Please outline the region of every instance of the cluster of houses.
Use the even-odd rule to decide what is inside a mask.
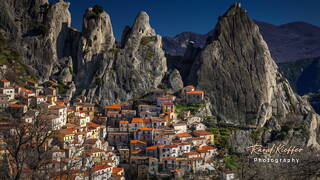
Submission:
[[[58,171],[62,169],[67,170],[74,179],[88,179],[90,175],[95,179],[125,179],[125,177],[136,177],[140,179],[165,175],[177,177],[196,172],[210,172],[215,170],[214,163],[214,158],[218,153],[214,143],[214,136],[200,120],[189,115],[183,118],[178,117],[175,104],[183,102],[185,106],[204,104],[204,91],[200,91],[191,85],[184,88],[179,93],[179,98],[160,89],[156,89],[151,92],[152,102],[147,104],[135,104],[127,102],[100,107],[94,104],[86,103],[82,96],[70,101],[60,99],[56,81],[46,81],[41,86],[29,80],[24,87],[13,85],[8,80],[0,80],[0,111],[9,113],[16,118],[21,119],[23,123],[34,123],[38,118],[45,119],[53,134],[50,143],[52,154],[50,169]]]

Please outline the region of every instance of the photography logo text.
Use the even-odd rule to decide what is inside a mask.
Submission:
[[[299,158],[295,158],[293,155],[303,152],[303,149],[297,146],[290,146],[281,144],[275,145],[277,144],[273,144],[271,147],[265,147],[261,145],[257,144],[248,147],[251,155],[255,155],[260,157],[255,157],[253,158],[253,162],[258,163],[277,163],[275,164],[282,163],[299,163]]]

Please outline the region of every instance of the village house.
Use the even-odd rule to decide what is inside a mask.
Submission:
[[[128,147],[129,143],[129,141],[130,133],[126,132],[107,132],[107,140],[111,146],[120,147]]]
[[[110,105],[104,106],[104,111],[106,116],[107,114],[107,112],[113,111],[120,112],[121,110],[121,105],[119,104],[112,104],[114,105]]]
[[[163,114],[164,113],[171,113],[175,112],[175,105],[171,102],[166,102],[161,104]]]
[[[13,100],[15,97],[15,92],[14,88],[10,87],[5,87],[7,88],[0,88],[0,94],[3,94],[8,96],[9,98],[9,100]]]
[[[124,178],[125,174],[125,172],[123,168],[116,168],[115,166],[112,170],[112,180],[122,180],[126,179]]]
[[[55,116],[59,117],[59,119],[57,123],[55,124],[59,124],[57,125],[61,127],[64,126],[67,122],[67,107],[59,105],[52,105],[54,106],[49,106],[48,111],[51,114]]]
[[[184,133],[180,133],[176,134],[176,138],[182,141],[186,141],[190,138],[192,138],[192,137],[189,133],[185,132]]]
[[[184,96],[186,96],[187,91],[188,92],[195,91],[195,87],[192,85],[190,85],[185,87],[181,90],[181,94]]]
[[[214,144],[214,135],[212,133],[202,130],[194,130],[193,133],[194,136],[197,137],[204,137],[206,139],[207,143]]]
[[[227,170],[223,172],[221,176],[222,179],[225,180],[234,180],[235,178],[235,174],[231,171]]]
[[[91,169],[93,173],[92,172],[92,176],[95,180],[99,180],[110,179],[112,174],[112,166],[106,165],[96,165],[91,168]]]
[[[171,144],[171,140],[168,138],[163,137],[161,136],[157,136],[159,137],[155,137],[153,143],[154,141],[154,145],[166,145]]]
[[[156,104],[158,105],[156,106],[162,106],[163,103],[172,103],[172,100],[168,97],[158,97],[157,100]]]
[[[145,122],[146,122],[144,119],[140,118],[133,118],[131,121],[130,125],[129,123],[129,132],[133,132],[140,128],[144,127],[146,126]]]
[[[197,123],[193,123],[188,126],[189,129],[196,130],[206,130],[207,129],[206,125],[203,125],[205,124],[198,122],[200,123],[195,122]]]
[[[0,95],[0,110],[3,111],[9,106],[9,102],[10,96],[9,95],[1,94]]]
[[[132,150],[137,149],[141,149],[142,150],[146,148],[147,147],[147,143],[143,141],[137,140],[131,140],[130,143],[130,149]]]
[[[161,107],[149,105],[139,105],[138,108],[139,116],[143,118],[145,116],[140,115],[144,113],[142,112],[149,112],[151,115],[151,117],[155,117],[159,116],[159,115],[161,111]]]
[[[164,157],[178,157],[179,151],[178,153],[179,149],[179,146],[176,144],[172,144],[168,145],[160,145],[159,148],[159,157],[160,159]]]
[[[134,132],[134,139],[135,139],[146,142],[148,144],[152,144],[155,136],[158,134],[158,131],[152,128],[140,128]]]
[[[120,158],[120,162],[122,163],[126,163],[129,162],[130,152],[129,154],[130,150],[128,149],[118,149]]]
[[[165,120],[158,117],[151,117],[149,123],[148,122],[147,127],[156,129],[160,129],[165,127],[167,123],[164,121]]]
[[[191,143],[193,146],[199,146],[206,143],[207,141],[205,137],[193,137],[188,139],[187,138],[187,142]]]
[[[46,102],[47,100],[46,96],[35,96],[31,97],[31,105],[36,106],[43,102]]]
[[[204,102],[204,91],[190,91],[186,93],[186,103],[189,104],[203,104]]]
[[[0,88],[9,88],[10,86],[10,81],[6,80],[0,80]]]
[[[136,114],[136,110],[121,110],[121,116],[122,120],[126,120],[129,121],[133,118],[136,117],[137,113]]]
[[[119,124],[119,131],[124,132],[128,132],[129,130],[129,121],[120,121]]]
[[[182,133],[187,132],[187,125],[183,123],[178,123],[180,124],[174,124],[173,127],[176,133]]]
[[[159,158],[157,157],[159,157],[158,146],[148,146],[150,147],[146,147],[145,152],[146,150],[146,156],[151,157]]]

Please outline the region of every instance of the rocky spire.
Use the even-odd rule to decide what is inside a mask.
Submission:
[[[301,98],[295,95],[287,81],[278,71],[277,66],[271,57],[268,47],[261,35],[258,27],[248,16],[246,10],[240,7],[238,3],[232,6],[219,20],[214,33],[201,53],[194,64],[190,75],[189,80],[197,85],[199,89],[204,89],[210,98],[213,105],[213,110],[220,119],[229,123],[259,126],[264,126],[270,118],[276,117],[285,121],[292,115],[302,116],[308,113],[310,106],[303,106],[304,103]]]
[[[80,45],[80,49],[79,59],[83,59],[85,63],[85,61],[90,61],[94,55],[96,55],[100,53],[105,52],[113,47],[115,43],[115,39],[114,36],[111,22],[110,17],[105,11],[98,6],[93,6],[95,7],[87,9],[84,15],[83,20],[82,39]]]
[[[124,35],[122,39],[124,39],[126,44],[125,47],[135,47],[135,49],[136,51],[140,43],[141,38],[146,36],[148,37],[157,36],[154,29],[150,26],[149,19],[149,17],[147,13],[143,11],[141,11],[136,17],[133,25],[130,29],[126,34],[122,34]],[[159,38],[161,38],[160,35]]]
[[[99,86],[95,85],[86,85],[86,88],[90,86],[93,87],[86,92],[88,99],[98,102],[101,104],[107,104],[124,101],[141,96],[153,89],[158,87],[162,80],[167,70],[166,60],[162,46],[162,40],[160,36],[156,34],[149,24],[149,17],[145,12],[141,12],[137,17],[132,27],[126,27],[123,33],[122,40],[122,48],[115,48],[115,50],[108,53],[107,60],[103,61],[98,70],[89,70],[96,73],[92,81],[94,84],[98,78],[100,82]],[[87,70],[83,77],[88,77],[88,71]]]
[[[146,35],[154,35],[155,33],[155,32],[151,27],[149,21],[149,17],[147,13],[143,11],[141,11],[137,16],[135,20],[134,25],[133,24],[131,34],[134,35],[139,35],[137,34]]]

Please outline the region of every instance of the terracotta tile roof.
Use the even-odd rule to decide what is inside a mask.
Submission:
[[[158,97],[157,100],[164,101],[171,101],[171,99],[167,97]]]
[[[148,143],[138,140],[131,140],[130,143],[133,144],[139,143],[146,144]]]
[[[203,149],[199,148],[198,147],[197,152],[202,153],[208,153],[208,150]]]
[[[104,169],[113,167],[109,165],[95,165],[92,169],[93,173],[94,172]]]
[[[63,107],[66,107],[65,103],[61,101],[56,101],[55,104]]]
[[[188,94],[204,94],[204,91],[190,91],[188,92],[186,93]]]
[[[92,122],[88,122],[87,125],[88,126],[96,128],[102,126],[100,125]]]
[[[139,128],[138,131],[140,130],[143,131],[151,131],[155,129],[152,128]]]
[[[103,107],[106,109],[120,109],[121,107],[121,105],[119,104],[112,104],[114,105],[109,105]]]
[[[163,148],[177,148],[179,146],[176,144],[172,144],[168,145],[163,145]]]
[[[199,149],[208,150],[212,150],[217,148],[213,146],[205,145],[207,146],[203,146]]]
[[[182,137],[192,137],[190,134],[186,133],[180,133],[176,134],[176,136],[181,138]]]
[[[149,150],[154,150],[158,148],[158,146],[150,146],[145,149]]]
[[[181,169],[177,169],[173,170],[173,172],[183,172],[185,170]]]
[[[162,157],[162,159],[167,160],[176,160],[176,157]]]
[[[119,172],[123,172],[125,170],[122,168],[113,168],[112,170],[112,174],[118,174]]]
[[[194,89],[196,88],[192,85],[189,85],[184,88],[185,89]]]
[[[199,135],[212,135],[212,133],[208,132],[209,131],[199,130],[194,130],[193,133]]]
[[[184,155],[199,155],[199,153],[197,152],[187,152],[189,153],[184,153]]]
[[[203,137],[191,137],[193,138],[189,138],[188,141],[192,141],[201,140],[205,140],[205,138]]]
[[[9,107],[12,108],[23,108],[27,105],[19,104],[10,104]]]
[[[144,123],[144,120],[141,118],[133,118],[131,122],[132,123]]]

